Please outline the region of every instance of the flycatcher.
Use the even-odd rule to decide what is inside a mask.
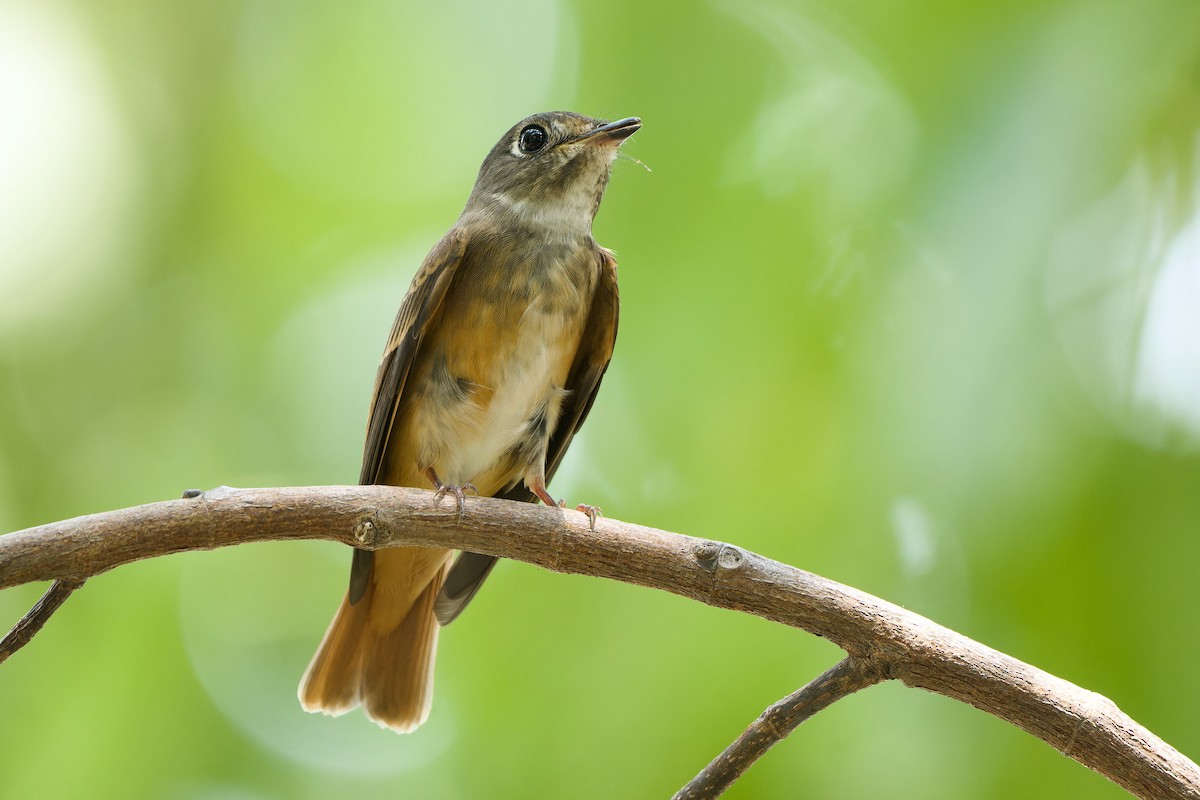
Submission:
[[[507,132],[486,156],[462,215],[422,263],[401,305],[378,371],[370,411],[360,483],[437,488],[439,495],[453,494],[462,514],[464,492],[557,505],[546,487],[592,404],[614,348],[618,318],[617,267],[612,252],[596,244],[591,230],[619,145],[642,126],[636,117],[609,123],[572,113],[558,112],[530,116]],[[464,552],[451,567],[451,550],[406,547],[354,552],[349,589],[299,687],[300,704],[308,711],[339,715],[361,704],[369,719],[399,732],[412,732],[429,717],[438,629],[462,612],[494,564],[494,557]],[[579,506],[595,523],[597,508]]]

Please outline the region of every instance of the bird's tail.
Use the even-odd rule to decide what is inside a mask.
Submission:
[[[353,604],[345,597],[300,684],[298,695],[304,710],[338,716],[361,704],[367,716],[380,725],[407,734],[427,720],[432,700],[433,674],[438,628],[433,606],[448,569],[450,551],[421,548],[396,548],[376,552],[364,594]]]

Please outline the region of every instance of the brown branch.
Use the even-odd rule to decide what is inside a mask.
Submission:
[[[797,691],[767,708],[737,739],[674,796],[672,800],[710,800],[723,794],[747,769],[773,746],[786,737],[808,718],[840,699],[885,679],[869,661],[850,656]]]
[[[1142,798],[1200,798],[1200,768],[1099,695],[1080,688],[871,595],[729,545],[603,518],[591,533],[584,514],[486,498],[468,498],[465,516],[455,514],[452,504],[435,505],[432,492],[391,487],[354,486],[210,491],[195,499],[169,501],[73,519],[0,536],[0,588],[41,580],[86,578],[130,561],[176,552],[279,539],[325,539],[372,548],[407,545],[456,548],[521,560],[560,572],[594,575],[672,592],[713,606],[743,611],[827,637],[855,658],[870,661],[884,676],[970,704],[1018,726]]]
[[[83,580],[55,580],[34,606],[0,641],[0,663],[4,662],[11,655],[29,642],[44,625],[50,617],[75,590],[83,585]]]

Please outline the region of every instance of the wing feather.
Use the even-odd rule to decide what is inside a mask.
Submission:
[[[456,227],[450,230],[429,253],[415,276],[397,314],[377,374],[369,416],[359,484],[379,483],[393,427],[404,398],[404,387],[424,335],[427,324],[439,307],[465,255],[467,240],[466,233]],[[356,550],[352,562],[349,597],[352,604],[360,600],[366,589],[374,559],[372,551]]]

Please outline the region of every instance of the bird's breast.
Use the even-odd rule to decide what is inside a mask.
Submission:
[[[415,411],[420,467],[433,466],[445,483],[474,482],[482,494],[493,494],[521,476],[555,428],[595,286],[595,265],[589,274],[590,257],[565,257],[511,263],[501,276],[487,266],[466,272],[447,296],[431,337],[422,345],[423,396]]]

